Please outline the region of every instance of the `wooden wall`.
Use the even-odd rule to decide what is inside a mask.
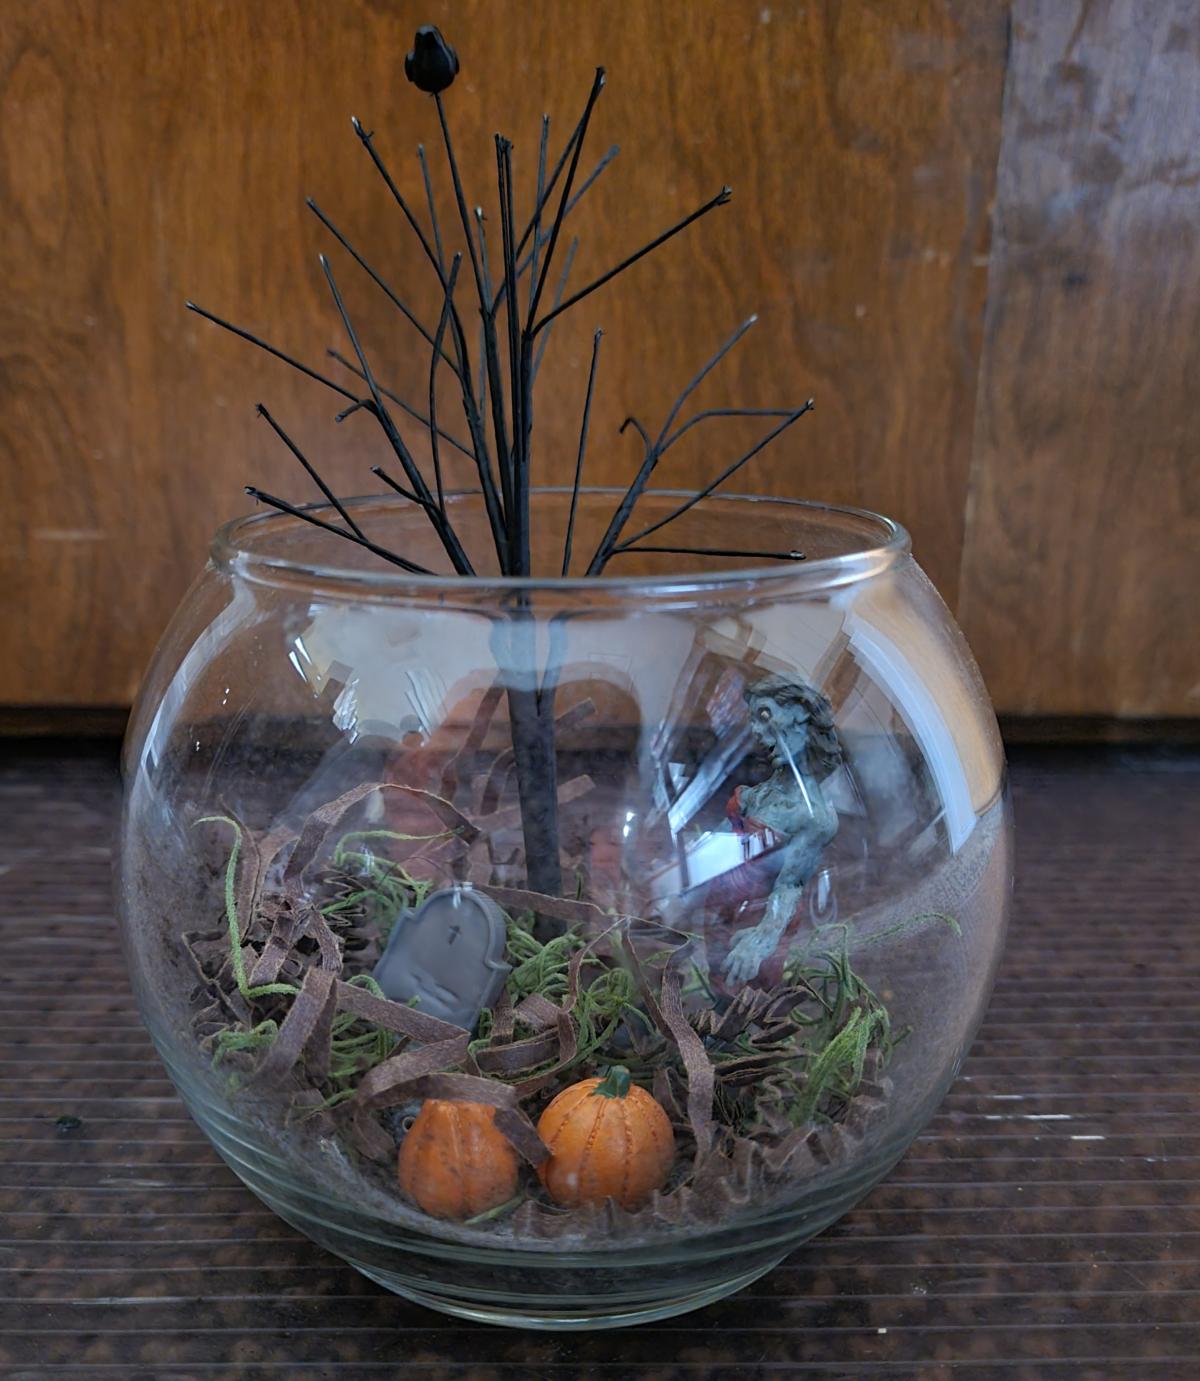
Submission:
[[[998,704],[1017,713],[1200,716],[1200,146],[1200,7],[1192,0],[1106,0],[1078,5],[1057,0],[1022,0],[1015,7],[1001,146],[958,613]]]
[[[447,99],[473,200],[495,185],[491,133],[500,123],[517,141],[521,195],[529,196],[541,110],[566,134],[598,61],[611,73],[594,125],[595,154],[614,141],[623,151],[580,208],[579,282],[730,181],[733,203],[560,324],[539,390],[539,476],[560,483],[569,475],[592,328],[607,329],[590,464],[593,482],[624,483],[636,458],[615,427],[628,411],[652,420],[735,323],[755,309],[761,318],[708,397],[762,406],[816,396],[819,408],[752,471],[756,488],[878,507],[908,524],[923,563],[963,619],[1000,709],[1025,714],[1196,715],[1198,523],[1196,302],[1200,293],[1200,18],[1189,0],[806,0],[421,0],[0,0],[0,238],[7,275],[0,308],[0,704],[94,706],[128,701],[159,631],[199,563],[215,523],[245,507],[244,482],[307,499],[301,476],[252,410],[263,398],[347,493],[374,487],[366,467],[380,458],[368,418],[333,426],[329,395],[182,310],[190,296],[314,361],[344,341],[314,257],[330,241],[302,205],[309,192],[426,311],[434,302],[395,210],[348,126],[351,112],[374,128],[404,190],[421,201],[415,142],[438,143],[434,108],[402,79],[401,60],[417,22],[437,21],[460,49],[465,71]],[[396,385],[423,392],[426,355],[350,262],[334,256],[353,311]],[[691,484],[716,471],[737,437],[713,432],[673,460],[664,482]]]

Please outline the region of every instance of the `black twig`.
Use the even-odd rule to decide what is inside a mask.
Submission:
[[[803,406],[789,413],[783,421],[746,452],[733,462],[713,480],[685,502],[662,519],[652,524],[621,544],[621,549],[625,549],[679,517],[707,497],[744,465],[805,414],[814,408],[814,400],[808,399]]]
[[[428,428],[430,424],[429,418],[407,402],[394,391],[380,383],[380,392],[416,422]],[[335,421],[341,423],[359,410],[374,411],[374,404],[372,398],[361,398],[335,415]],[[474,452],[451,434],[439,427],[437,436],[469,459],[474,459]],[[326,353],[345,368],[365,382],[365,376],[359,368],[338,350],[331,348]],[[446,358],[443,352],[441,359]]]
[[[484,295],[479,263],[472,234],[470,217],[468,212],[441,94],[437,92],[434,97],[443,136],[443,141],[463,231],[466,238],[480,302],[484,304],[487,300]]]
[[[559,280],[555,290],[554,303],[560,302],[564,293],[579,245],[579,240],[575,236],[568,246]],[[550,339],[551,331],[547,330],[538,342],[532,366],[532,382],[536,382]]]
[[[419,143],[417,147],[429,213],[438,267],[444,278],[446,273],[444,255],[439,223],[426,154],[423,143]]]
[[[440,513],[445,521],[445,506],[443,480],[439,446],[439,430],[437,425],[436,380],[437,371],[441,358],[441,343],[452,310],[453,296],[462,260],[461,254],[455,253],[447,281],[446,293],[432,350],[429,374],[429,430],[438,506]]]
[[[520,376],[521,368],[520,327],[518,311],[513,309],[516,299],[515,257],[511,152],[511,142],[497,134],[495,141],[504,279],[509,297],[509,308],[506,312],[511,400],[510,405],[513,445],[514,494],[520,511],[520,490],[529,459],[525,451],[524,392]]]
[[[488,252],[485,225],[486,219],[482,207],[476,206],[473,213],[476,224],[477,235],[479,246],[481,274],[486,302],[492,302],[490,263]]]
[[[504,530],[484,427],[474,393],[468,346],[459,313],[454,309],[451,318],[464,411],[471,436],[477,469],[496,548],[503,569],[505,542]],[[352,125],[438,276],[440,286],[445,294],[446,280],[437,254],[374,146],[372,133],[365,130],[357,118],[352,116]],[[450,150],[451,166],[461,210],[461,188],[458,182],[457,168]],[[464,217],[464,225],[470,242],[469,226]],[[473,246],[471,262],[475,263]],[[436,99],[441,110],[440,96]]]
[[[602,286],[679,233],[688,226],[714,209],[727,203],[733,192],[727,185],[714,197],[643,247],[614,266],[546,315],[531,328],[534,335],[544,329],[554,317],[568,310]]]
[[[229,332],[245,340],[284,362],[294,369],[353,402],[359,401],[356,395],[338,384],[333,380],[301,362],[247,330],[234,325],[190,301],[185,304],[187,309]]]
[[[567,206],[564,218],[568,217],[583,196],[608,165],[620,152],[619,146],[613,145],[600,160],[592,172],[572,197]],[[531,266],[534,258],[534,250],[532,246],[518,262],[517,271],[518,282]],[[538,235],[537,245],[539,249],[548,244],[550,232]],[[502,281],[497,288],[497,299],[495,305],[499,305],[505,295],[504,285]],[[531,279],[531,289],[536,280]]]
[[[579,441],[565,541],[561,573],[564,578],[568,575],[572,551],[573,535],[588,435],[591,408],[602,336],[603,332],[599,328],[594,332],[592,353],[580,431]]]
[[[326,228],[419,333],[428,344],[432,346],[433,338],[428,330],[390,286],[323,211],[312,197],[306,199],[307,206]],[[454,361],[446,354],[446,362],[453,368],[457,368]]]
[[[486,219],[482,207],[478,206],[474,209],[479,244],[482,278],[494,311],[494,301],[491,297],[492,283],[485,225]],[[478,391],[481,409],[486,405],[488,394],[487,325],[487,311],[481,311],[479,346],[480,374],[478,384]]]
[[[437,255],[420,224],[399,189],[373,143],[373,133],[366,131],[356,117],[352,117],[352,126],[369,155],[412,230],[418,239],[426,256],[444,283],[444,275],[439,264]]]
[[[638,418],[633,416],[629,416],[624,419],[619,429],[619,434],[623,435],[626,429],[631,426],[637,431],[642,440],[645,447],[650,448],[653,444],[645,428]]]
[[[737,328],[691,379],[676,399],[656,440],[652,443],[640,422],[628,417],[620,430],[631,424],[637,428],[645,448],[642,464],[614,513],[588,568],[588,575],[600,574],[607,560],[617,546],[624,527],[658,463],[668,447],[670,429],[686,402],[712,370],[717,366],[756,322],[757,317],[752,315]]]
[[[530,570],[529,496],[530,480],[530,446],[532,419],[532,399],[528,345],[522,334],[517,299],[516,263],[511,154],[512,144],[498,134],[495,141],[505,283],[507,292],[506,316],[510,381],[512,441],[511,462],[512,505],[509,511],[510,562],[514,574],[528,575]]]
[[[567,141],[555,165],[535,206],[534,213],[517,243],[517,253],[520,254],[541,217],[564,166],[585,133],[594,97],[589,97],[589,102]],[[602,87],[605,81],[604,69],[598,68],[594,79],[593,93],[597,82]]]
[[[334,508],[356,536],[365,541],[365,536],[354,520],[311,463],[288,434],[276,421],[264,404],[259,402],[256,411],[268,424],[291,452],[317,486],[325,498]]]
[[[351,321],[327,258],[321,254],[320,262],[336,306],[354,350],[375,403],[375,413],[389,442],[400,461],[414,492],[423,500],[430,501],[431,497],[422,475],[401,436],[385,404]],[[441,513],[431,505],[428,509],[436,531],[458,574],[474,574],[473,568],[453,528]]]
[[[540,135],[535,198],[537,209],[532,220],[533,232],[533,242],[530,253],[531,274],[529,291],[531,307],[538,271],[537,261],[541,246],[541,207],[545,186],[547,153],[550,123],[549,114],[543,114]]]
[[[420,507],[427,509],[433,506],[396,481],[382,466],[370,466],[370,471],[401,496]]]
[[[245,492],[255,499],[340,537],[362,546],[381,558],[413,574],[430,575],[435,573],[426,568],[410,561],[364,538],[321,519],[307,509],[293,505],[284,500],[252,486],[245,486]]]
[[[605,84],[605,73],[603,68],[597,68],[593,83],[576,134],[569,168],[565,178],[557,210],[546,249],[546,255],[537,278],[526,321],[526,333],[532,333],[532,328],[557,244],[587,131],[596,102]]]
[[[740,408],[729,407],[723,408],[707,409],[696,414],[683,424],[665,440],[663,447],[664,451],[673,445],[695,426],[710,419],[732,417],[788,417],[795,409]]]

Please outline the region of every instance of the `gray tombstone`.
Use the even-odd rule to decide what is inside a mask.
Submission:
[[[466,885],[431,893],[420,907],[400,914],[374,972],[374,977],[388,998],[405,1004],[415,998],[418,1011],[473,1030],[482,1009],[494,1005],[511,967],[503,961],[506,945],[506,920],[498,905],[483,893]]]

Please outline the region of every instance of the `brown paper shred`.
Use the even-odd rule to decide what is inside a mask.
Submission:
[[[304,871],[318,856],[329,834],[352,807],[378,791],[389,791],[401,793],[426,806],[446,829],[455,831],[467,842],[475,838],[477,831],[470,821],[448,801],[432,793],[402,784],[382,782],[364,784],[350,790],[312,812],[305,822],[285,869],[285,882],[300,878]]]
[[[660,1067],[654,1073],[652,1090],[655,1098],[663,1107],[672,1123],[677,1126],[682,1125],[685,1120],[685,1116],[676,1096],[672,1071],[665,1067]]]
[[[553,896],[523,889],[479,883],[481,890],[506,909],[516,913],[531,912],[551,917],[571,925],[611,927],[617,919],[591,903]]]
[[[234,1019],[238,1024],[248,1024],[251,1017],[250,1009],[231,975],[224,981],[226,972],[229,968],[228,931],[192,933],[183,935],[184,949],[197,974],[200,992],[211,999],[211,1006],[205,1009],[206,1015],[214,1010]],[[228,1026],[227,1019],[221,1026]]]
[[[494,1044],[474,1052],[475,1062],[479,1070],[511,1077],[538,1066],[559,1053],[560,1059],[563,1042],[561,1033],[557,1031],[547,1031],[526,1040],[504,1044]]]
[[[369,1160],[377,1162],[386,1162],[396,1157],[396,1145],[393,1138],[380,1125],[370,1109],[363,1106],[354,1108],[351,1120],[351,1130],[352,1136],[361,1154]]]
[[[459,770],[462,763],[481,747],[505,689],[499,682],[489,687],[482,697],[471,726],[460,747],[446,763],[441,778],[442,796],[451,801],[459,784]]]
[[[547,1159],[550,1153],[527,1115],[520,1107],[516,1093],[511,1087],[489,1079],[454,1073],[432,1074],[416,1080],[409,1090],[410,1096],[451,1101],[479,1103],[496,1108],[495,1125],[508,1139],[522,1157],[535,1166]]]
[[[513,1011],[516,1021],[533,1029],[538,1030],[556,1023],[562,1011],[560,1007],[540,993],[532,993],[522,1000]]]
[[[303,934],[316,940],[318,944],[321,958],[321,968],[335,976],[341,973],[343,963],[341,943],[334,934],[325,918],[317,908],[304,902],[303,907],[305,918]]]
[[[403,1091],[422,1076],[451,1069],[461,1064],[466,1057],[471,1034],[464,1030],[454,1037],[395,1055],[372,1068],[361,1079],[352,1102],[359,1106],[381,1107],[403,1101]]]
[[[540,1091],[550,1083],[572,1063],[577,1052],[577,1037],[575,1025],[566,1011],[562,1011],[557,1022],[558,1059],[552,1067],[541,1073],[523,1081],[515,1086],[519,1098],[523,1100]]]
[[[502,991],[492,1010],[492,1027],[490,1039],[493,1044],[502,1044],[510,1042],[513,1038],[515,1023],[515,1013],[509,991],[506,986]]]
[[[468,1034],[464,1032],[462,1037],[400,1054],[369,1071],[363,1078],[352,1102],[358,1138],[372,1143],[377,1153],[383,1143],[369,1131],[365,1112],[417,1098],[480,1103],[497,1108],[496,1125],[524,1158],[536,1166],[550,1154],[526,1114],[521,1110],[517,1093],[511,1086],[494,1080],[451,1071],[466,1058]]]
[[[708,1150],[712,1139],[714,1070],[702,1040],[688,1021],[682,1005],[682,974],[680,965],[672,960],[663,975],[661,995],[662,1014],[683,1060],[687,1076],[687,1112],[699,1155]]]
[[[329,1050],[329,1032],[336,1000],[333,975],[323,969],[309,968],[300,991],[292,1000],[291,1005],[275,1039],[253,1077],[255,1084],[268,1083],[289,1073],[312,1043],[314,1060],[328,1068]],[[324,1050],[317,1048],[317,1042],[323,1037]]]
[[[278,910],[267,942],[250,971],[248,981],[250,988],[264,986],[275,982],[284,963],[290,955],[297,939],[302,919],[291,907],[283,906]]]
[[[410,1037],[425,1044],[455,1040],[469,1033],[454,1024],[421,1012],[416,1008],[384,998],[376,997],[364,988],[339,980],[335,983],[338,1010],[350,1012],[389,1031]]]
[[[669,1024],[666,1020],[650,980],[635,947],[632,943],[626,947],[624,954],[636,981],[648,1016],[658,1030],[669,1039],[675,1039]]]
[[[537,1132],[536,1127],[520,1107],[500,1107],[496,1112],[494,1122],[497,1129],[506,1137],[521,1156],[535,1168],[549,1158],[550,1152]]]

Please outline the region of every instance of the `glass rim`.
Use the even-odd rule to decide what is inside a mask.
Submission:
[[[303,560],[271,551],[249,540],[250,535],[303,521],[279,510],[242,514],[217,528],[209,550],[215,566],[259,583],[293,583],[299,580],[318,586],[347,585],[378,594],[409,592],[422,597],[515,592],[580,593],[589,591],[623,598],[641,593],[683,595],[779,584],[815,589],[843,586],[880,574],[912,551],[908,529],[890,517],[856,506],[768,495],[723,494],[711,496],[718,502],[768,509],[792,509],[810,514],[853,519],[874,526],[880,540],[835,555],[797,561],[761,563],[709,571],[677,571],[658,575],[540,576],[415,574],[381,562],[379,568],[362,569],[331,562]],[[370,507],[413,510],[415,505],[399,496],[377,493],[340,500],[342,506],[353,511]],[[627,492],[621,487],[581,486],[579,496],[609,496],[618,501]],[[694,490],[646,489],[645,498],[686,499],[694,497]],[[537,486],[530,496],[569,497],[573,490],[567,486]],[[337,517],[334,505],[322,502],[296,506],[303,512]],[[482,499],[478,488],[447,491],[446,500]]]

